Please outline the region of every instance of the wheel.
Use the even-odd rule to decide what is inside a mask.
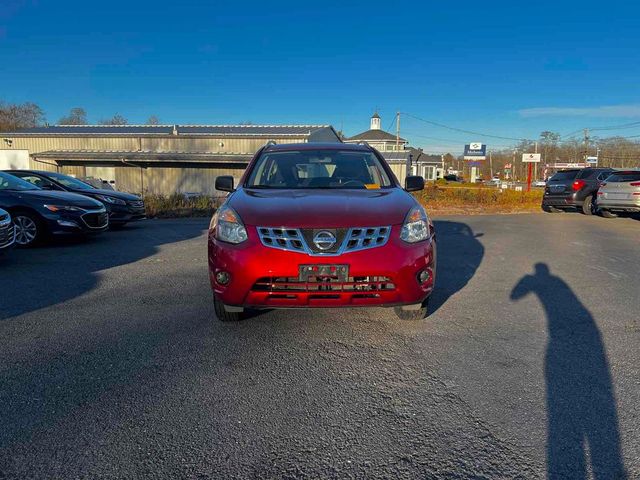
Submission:
[[[590,195],[584,199],[582,206],[582,213],[586,215],[591,215],[595,214],[597,210],[596,207],[594,200],[595,200],[594,196]]]
[[[16,233],[16,244],[21,247],[29,247],[35,245],[42,240],[45,233],[44,228],[40,220],[36,215],[29,212],[19,212],[12,215]]]
[[[240,309],[236,309],[239,311],[227,311],[224,304],[217,299],[214,294],[214,306],[215,314],[218,319],[223,322],[237,322],[243,318],[243,313]]]
[[[414,321],[426,319],[428,312],[429,297],[420,304],[413,305],[408,307],[394,307],[394,311],[397,317],[402,320]]]
[[[617,218],[618,216],[618,215],[608,210],[601,209],[600,211],[600,215],[605,218]]]

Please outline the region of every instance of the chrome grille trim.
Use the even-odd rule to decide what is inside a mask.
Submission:
[[[347,234],[346,239],[345,252],[349,252],[384,246],[387,242],[390,235],[391,227],[364,227],[362,228],[351,228]]]
[[[349,228],[338,250],[334,252],[314,252],[308,245],[300,228],[274,227],[256,227],[261,242],[264,246],[281,250],[305,253],[311,256],[337,256],[345,253],[349,253],[383,246],[388,242],[391,231],[391,226],[381,226],[377,227],[355,227]]]
[[[16,235],[15,228],[10,219],[7,223],[0,222],[0,249],[8,247],[12,245],[15,241]]]
[[[302,253],[307,252],[308,249],[299,229],[292,229],[283,227],[279,228],[263,227],[257,227],[258,233],[262,244],[268,247],[284,250],[302,252]]]

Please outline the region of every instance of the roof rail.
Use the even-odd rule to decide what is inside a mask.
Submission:
[[[269,140],[269,142],[268,140],[264,146],[265,148],[273,145],[277,145],[277,142],[274,140]]]

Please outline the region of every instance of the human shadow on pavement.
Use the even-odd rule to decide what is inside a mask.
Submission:
[[[143,221],[118,231],[109,231],[94,237],[83,239],[73,238],[56,240],[42,247],[27,249],[16,249],[3,258],[0,267],[0,321],[73,299],[92,290],[96,286],[100,271],[142,260],[157,253],[161,246],[197,237],[207,228],[207,219],[194,221]]]
[[[481,263],[484,256],[484,247],[478,240],[483,234],[474,232],[470,226],[462,222],[446,221],[433,221],[436,233],[437,256],[436,285],[431,297],[429,307],[430,313],[434,313],[453,295],[463,289],[474,276]]]
[[[546,312],[549,338],[545,360],[545,370],[548,431],[547,450],[547,475],[549,479],[588,479],[589,459],[594,479],[626,479],[621,451],[615,396],[605,348],[599,330],[593,317],[565,282],[559,277],[551,274],[547,265],[543,263],[536,263],[534,275],[525,275],[514,287],[510,296],[512,300],[518,300],[531,293],[537,295]]]

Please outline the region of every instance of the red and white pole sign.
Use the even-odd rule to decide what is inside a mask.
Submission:
[[[524,153],[522,156],[522,163],[528,163],[527,184],[527,191],[530,191],[531,187],[532,177],[532,163],[540,163],[541,159],[541,154],[537,153]]]

